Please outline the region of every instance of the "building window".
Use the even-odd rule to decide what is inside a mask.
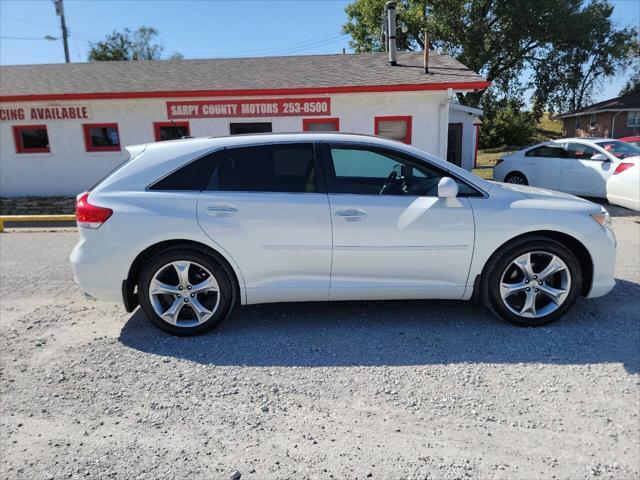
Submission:
[[[19,126],[14,126],[13,128],[16,150],[17,153],[50,153],[50,147],[46,125],[21,125]]]
[[[384,117],[375,117],[375,126],[374,131],[376,135],[400,141],[409,144],[411,143],[412,117],[410,116],[388,116]]]
[[[111,124],[84,124],[83,127],[86,150],[88,152],[117,151],[121,151],[120,142],[117,124],[113,123]]]
[[[640,127],[640,111],[629,111],[628,113],[627,122],[627,126],[630,127]]]
[[[181,138],[190,136],[190,128],[188,122],[154,122],[154,129],[155,141],[161,141],[181,139]]]
[[[335,132],[339,131],[339,118],[315,118],[313,119],[303,119],[303,131],[308,131],[313,132],[318,131]]]
[[[590,129],[595,129],[597,124],[596,114],[591,114],[590,116],[589,125]]]
[[[248,123],[230,123],[230,134],[233,135],[242,134],[263,133],[267,133],[272,132],[272,126],[271,122],[252,122]]]
[[[575,120],[574,128],[576,131],[579,130],[581,127],[580,118],[577,116],[576,115]]]

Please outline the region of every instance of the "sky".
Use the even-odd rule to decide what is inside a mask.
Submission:
[[[127,27],[134,30],[141,26],[155,27],[165,48],[165,57],[177,51],[187,58],[201,58],[333,53],[349,52],[349,37],[339,33],[347,18],[344,8],[350,2],[346,0],[194,0],[64,0],[66,21],[70,34],[69,43],[70,55],[73,62],[85,61],[90,42],[96,42],[112,31]],[[45,40],[44,35],[60,38],[60,24],[51,0],[0,0],[0,65],[47,63],[59,63],[65,61],[61,40]],[[614,0],[614,17],[619,26],[640,26],[640,0]],[[594,101],[615,97],[626,80],[630,72],[622,72],[607,82],[601,90],[594,95]]]

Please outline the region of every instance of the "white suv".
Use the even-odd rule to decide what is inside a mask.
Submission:
[[[220,324],[236,305],[274,302],[349,300],[430,299],[478,299],[499,316],[519,325],[541,325],[561,317],[580,295],[597,298],[613,288],[615,241],[608,224],[608,214],[599,206],[572,196],[525,187],[495,185],[408,145],[375,137],[346,134],[280,134],[179,140],[129,148],[132,158],[90,191],[78,197],[77,212],[80,240],[70,256],[76,280],[91,297],[123,302],[128,312],[140,304],[149,320],[162,329],[177,335],[202,333]]]

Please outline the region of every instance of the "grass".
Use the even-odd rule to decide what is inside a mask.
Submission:
[[[507,146],[496,148],[482,149],[478,149],[477,167],[471,172],[485,179],[490,180],[493,178],[493,169],[498,159],[507,154],[512,153],[521,147]],[[539,143],[562,137],[562,122],[551,119],[546,112],[538,124],[533,140],[532,144]]]

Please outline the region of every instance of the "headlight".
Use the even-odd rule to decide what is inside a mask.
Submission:
[[[599,224],[604,227],[608,227],[610,224],[610,215],[603,207],[601,212],[597,213],[590,214],[593,219]]]

